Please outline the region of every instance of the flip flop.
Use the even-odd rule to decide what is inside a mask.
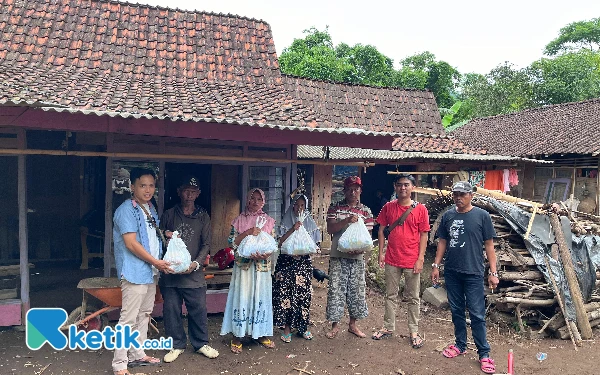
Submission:
[[[481,366],[481,370],[485,373],[490,374],[494,374],[496,369],[495,366],[494,362],[495,361],[490,358],[483,358],[480,360]]]
[[[376,332],[372,335],[372,339],[375,340],[379,340],[391,337],[393,336],[393,331],[383,330],[383,329]]]
[[[290,334],[282,334],[280,338],[281,338],[282,341],[286,343],[290,343],[291,341],[292,333],[288,333]]]
[[[232,353],[236,354],[240,354],[242,351],[242,343],[238,344],[234,344],[232,340],[230,343],[230,349]]]
[[[160,364],[161,360],[157,358],[149,356],[136,360],[128,362],[128,367],[135,367],[152,366],[156,366]]]
[[[442,354],[447,358],[454,358],[460,355],[465,355],[466,351],[461,352],[459,348],[452,344],[445,348]]]
[[[424,341],[420,335],[418,333],[416,337],[412,337],[410,338],[413,350],[414,349],[418,349],[422,347],[424,343]]]
[[[262,338],[254,341],[258,342],[257,343],[266,348],[270,349],[274,349],[275,347],[275,343],[271,340],[267,338]]]
[[[313,335],[310,331],[305,331],[302,335],[303,338],[307,340],[312,340],[314,336]]]

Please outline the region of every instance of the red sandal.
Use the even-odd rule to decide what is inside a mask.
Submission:
[[[490,358],[483,358],[480,360],[481,366],[481,370],[485,373],[490,374],[494,374],[496,370],[494,362],[494,360]]]
[[[444,357],[449,358],[454,358],[460,355],[465,355],[466,351],[461,352],[459,348],[454,345],[449,345],[443,352]]]

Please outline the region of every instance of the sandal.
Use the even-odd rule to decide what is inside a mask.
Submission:
[[[485,373],[490,374],[494,374],[496,370],[494,362],[495,361],[490,358],[485,357],[487,358],[483,358],[480,360],[481,366],[481,370]]]
[[[303,338],[307,340],[312,340],[314,336],[313,335],[310,331],[305,331],[302,335]]]
[[[459,348],[452,344],[445,348],[442,354],[447,358],[454,358],[460,355],[464,355],[466,354],[466,350],[461,352]]]
[[[113,372],[114,374],[115,375],[131,375],[131,373],[127,370],[129,369],[123,369],[125,370],[121,370]]]
[[[420,335],[418,333],[416,337],[412,337],[410,338],[413,350],[414,349],[418,349],[422,347],[424,343],[424,341]]]
[[[236,354],[240,354],[242,351],[242,343],[238,344],[234,344],[233,340],[231,340],[230,345],[230,349],[232,353]]]
[[[128,367],[133,367],[152,366],[156,366],[160,364],[161,360],[157,358],[149,356],[146,356],[142,358],[137,360],[131,361],[128,363]]]
[[[270,349],[274,349],[275,347],[275,343],[271,340],[268,338],[266,338],[264,337],[254,341],[266,348]]]
[[[373,334],[372,337],[373,340],[379,340],[391,337],[393,336],[393,331],[385,330],[386,329],[381,329]]]
[[[282,334],[280,338],[281,338],[282,341],[286,343],[290,343],[291,341],[292,333],[288,333],[290,334]]]

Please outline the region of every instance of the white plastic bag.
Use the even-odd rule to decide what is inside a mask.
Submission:
[[[373,242],[370,234],[363,220],[360,216],[357,222],[350,224],[344,233],[340,237],[338,241],[338,250],[342,252],[356,252],[363,251],[361,252],[371,251],[373,247]]]
[[[316,244],[304,226],[302,225],[299,229],[293,232],[283,243],[281,247],[281,253],[294,256],[305,255],[309,254],[316,253],[317,248]],[[299,215],[299,221],[303,222],[309,214],[306,210]]]
[[[170,263],[170,268],[176,273],[181,273],[186,271],[189,269],[191,262],[191,255],[188,250],[183,240],[179,237],[179,233],[177,231],[173,231],[172,237],[169,241],[166,254],[163,259],[164,260]]]
[[[270,254],[276,251],[278,247],[274,238],[267,233],[261,230],[261,231],[257,236],[249,235],[244,238],[239,245],[237,250],[240,257],[249,258],[254,254],[258,252],[260,254]],[[261,228],[266,224],[267,220],[264,216],[259,216],[256,223],[256,227]]]

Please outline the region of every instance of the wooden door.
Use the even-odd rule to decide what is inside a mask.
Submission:
[[[230,234],[231,222],[240,214],[239,179],[239,166],[233,165],[212,165],[211,192],[211,254],[215,254],[219,250],[228,246],[227,240]]]

